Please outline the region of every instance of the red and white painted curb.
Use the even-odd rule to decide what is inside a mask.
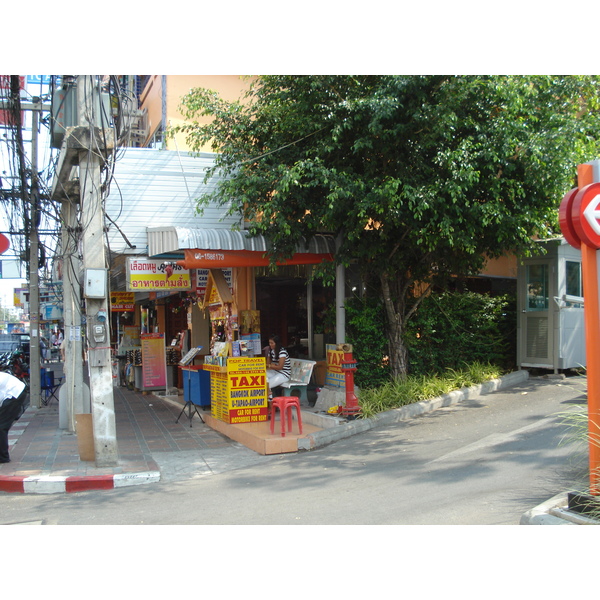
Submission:
[[[13,476],[0,476],[0,491],[19,493],[33,493],[42,494],[67,493],[95,490],[104,490],[156,482],[160,481],[160,473],[152,471],[138,473],[91,476],[31,476],[27,477]]]

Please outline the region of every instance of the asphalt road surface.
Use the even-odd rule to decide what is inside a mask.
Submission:
[[[567,428],[558,413],[575,411],[585,404],[585,378],[561,379],[532,379],[511,389],[449,407],[406,422],[370,431],[313,451],[289,455],[262,457],[256,464],[210,476],[172,481],[112,490],[53,495],[0,494],[0,524],[29,523],[51,525],[151,524],[196,525],[517,525],[523,512],[575,485],[587,460],[571,446],[560,445]]]

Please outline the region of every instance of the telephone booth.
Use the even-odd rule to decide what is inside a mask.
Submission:
[[[581,252],[571,246],[562,238],[539,242],[540,247],[545,248],[546,252],[522,260],[517,273],[517,363],[519,368],[526,367],[552,370],[556,373],[561,370],[586,366],[583,297],[581,267]]]

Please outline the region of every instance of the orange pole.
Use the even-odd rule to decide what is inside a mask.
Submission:
[[[581,246],[582,258],[582,276],[584,295],[584,312],[586,343],[586,363],[588,390],[588,424],[589,446],[590,494],[600,495],[600,388],[598,378],[600,374],[600,313],[597,250],[582,242]],[[593,182],[593,171],[591,165],[578,165],[578,184],[579,190]]]

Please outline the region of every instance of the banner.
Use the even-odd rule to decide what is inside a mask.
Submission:
[[[163,333],[141,334],[142,372],[142,381],[143,389],[154,388],[167,388],[167,383],[166,362],[165,341]]]
[[[191,289],[191,283],[190,272],[175,263],[161,260],[154,260],[143,257],[138,258],[129,258],[127,262],[126,285],[127,291],[133,292],[152,291],[185,291]]]

